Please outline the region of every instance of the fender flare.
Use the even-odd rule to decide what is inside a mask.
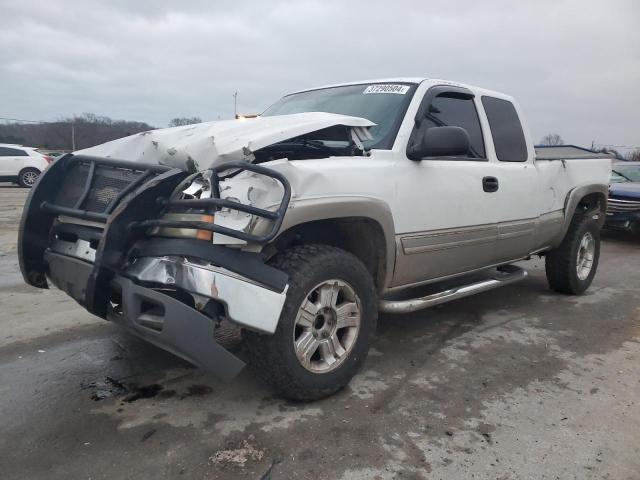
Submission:
[[[576,187],[569,192],[565,198],[564,211],[564,222],[561,230],[552,243],[553,248],[557,247],[563,240],[570,226],[574,215],[580,201],[586,196],[594,193],[599,195],[600,201],[600,205],[598,219],[598,223],[600,227],[604,224],[607,206],[608,192],[608,185],[604,184],[589,184]]]
[[[354,217],[364,218],[374,221],[381,229],[384,236],[385,250],[385,269],[384,286],[389,285],[394,271],[396,253],[395,238],[395,229],[392,212],[388,204],[382,200],[374,197],[356,196],[335,196],[329,197],[296,199],[291,201],[276,239],[284,232],[296,226],[315,221]],[[256,229],[260,229],[260,225],[256,225]]]

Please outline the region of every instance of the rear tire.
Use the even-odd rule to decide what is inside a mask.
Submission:
[[[596,273],[600,252],[600,229],[598,223],[589,216],[575,216],[561,244],[546,255],[545,268],[547,278],[550,288],[556,292],[573,295],[578,295],[584,293],[591,283]]]
[[[343,388],[360,369],[365,361],[372,336],[375,332],[377,317],[377,296],[372,277],[362,262],[350,253],[334,247],[322,245],[303,245],[289,249],[276,256],[271,264],[289,274],[289,285],[286,299],[276,331],[273,335],[265,335],[247,331],[245,335],[251,363],[269,383],[287,398],[300,401],[316,400],[332,394]]]
[[[19,172],[18,179],[18,185],[24,188],[32,188],[35,183],[41,172],[37,169],[33,168],[25,168]]]

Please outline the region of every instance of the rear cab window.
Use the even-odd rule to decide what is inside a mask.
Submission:
[[[514,105],[509,101],[502,99],[489,96],[482,96],[482,102],[489,124],[497,157],[499,161],[508,162],[523,162],[527,161],[528,155],[526,141],[520,120]]]

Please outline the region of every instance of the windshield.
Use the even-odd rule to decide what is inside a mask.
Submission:
[[[640,182],[640,165],[614,165],[612,171],[611,182],[615,183],[626,182]]]
[[[392,84],[381,84],[363,84],[329,88],[297,93],[284,97],[266,110],[261,116],[273,116],[309,112],[326,112],[361,117],[377,124],[369,129],[373,139],[363,142],[365,148],[390,149],[392,145],[409,103],[416,88],[415,84],[396,83]]]

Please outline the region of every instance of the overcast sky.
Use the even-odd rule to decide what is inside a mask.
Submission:
[[[233,116],[233,92],[237,90],[240,113],[258,113],[286,92],[329,83],[392,76],[421,76],[450,79],[508,93],[516,97],[525,110],[535,142],[548,132],[558,132],[567,143],[590,144],[640,145],[640,0],[473,1],[376,1],[207,1],[121,0],[110,1],[0,0],[0,117],[46,120],[89,112],[118,119],[141,120],[162,128],[175,116],[198,116],[208,121]]]

